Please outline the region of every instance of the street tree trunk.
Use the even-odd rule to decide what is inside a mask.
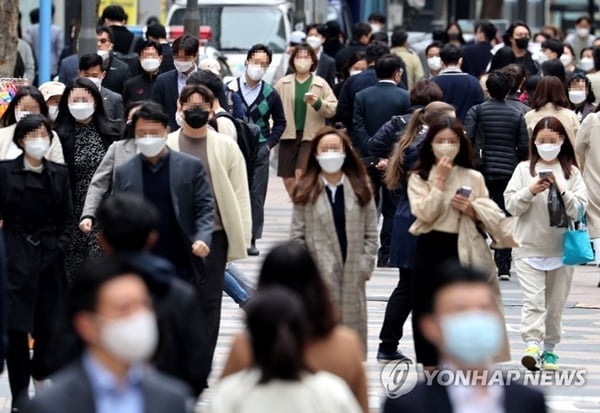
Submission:
[[[480,19],[502,19],[502,11],[504,0],[483,0],[480,17]]]
[[[13,77],[17,54],[17,50],[18,34],[17,30],[18,20],[18,10],[19,0],[0,0],[0,22],[4,23],[0,31],[0,77]]]

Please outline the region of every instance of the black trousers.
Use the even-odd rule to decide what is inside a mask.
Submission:
[[[383,172],[377,169],[373,166],[368,166],[367,171],[370,177],[373,188],[376,206],[383,216],[383,221],[380,236],[380,247],[378,253],[378,261],[389,262],[390,249],[393,225],[393,219],[395,211],[395,204],[392,195],[383,182]]]
[[[264,205],[266,197],[269,177],[269,166],[270,152],[265,144],[263,144],[259,147],[256,159],[252,185],[250,189],[250,196],[252,219],[252,241],[254,241],[261,238],[262,236],[264,221]]]
[[[207,339],[210,357],[210,365],[212,365],[212,361],[218,338],[220,322],[222,297],[224,285],[224,275],[227,258],[228,241],[225,231],[222,230],[213,232],[209,255],[205,259],[206,276],[202,281],[197,284],[198,294],[203,311],[207,330]]]
[[[388,353],[392,353],[396,351],[400,340],[403,335],[403,327],[412,309],[411,293],[412,273],[412,269],[404,268],[399,268],[399,280],[397,285],[389,297],[379,338],[380,338],[379,351]]]
[[[495,201],[506,214],[509,215],[505,208],[504,196],[503,195],[510,178],[494,180],[486,180],[486,185],[490,194],[490,198]],[[494,252],[494,259],[498,271],[498,275],[510,275],[511,261],[511,257],[512,249],[496,249]]]

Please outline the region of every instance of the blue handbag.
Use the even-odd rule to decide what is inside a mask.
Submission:
[[[595,257],[591,244],[591,240],[587,230],[586,218],[583,210],[580,206],[579,211],[579,219],[578,223],[573,222],[573,220],[569,219],[569,226],[564,235],[563,246],[563,253],[562,262],[566,265],[579,265],[594,261]]]

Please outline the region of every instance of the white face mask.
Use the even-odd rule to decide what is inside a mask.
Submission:
[[[569,90],[568,95],[569,93],[569,99],[573,104],[577,105],[582,103],[586,100],[587,96],[585,91],[577,90]]]
[[[563,65],[563,66],[567,66],[572,63],[573,58],[572,57],[572,56],[566,54],[562,54],[560,57],[560,60]]]
[[[174,65],[176,69],[179,73],[185,73],[189,71],[193,66],[194,63],[190,61],[180,61],[174,60]]]
[[[97,50],[97,54],[101,57],[103,61],[105,61],[109,58],[110,54],[110,51],[108,50]]]
[[[579,67],[586,72],[587,72],[593,69],[594,67],[594,63],[593,59],[588,57],[585,57],[580,60]]]
[[[102,82],[102,79],[94,77],[86,77],[85,79],[89,80],[100,90]]]
[[[432,148],[435,158],[439,160],[444,157],[447,157],[453,161],[459,153],[460,149],[460,144],[450,143],[435,143],[437,144],[432,144]]]
[[[379,24],[370,24],[372,32],[372,34],[374,34],[379,32],[383,29],[382,28]]]
[[[102,344],[109,353],[120,360],[127,363],[136,363],[148,360],[153,354],[156,349],[158,342],[158,329],[155,314],[148,310],[142,310],[127,317],[118,320],[104,321],[101,330],[100,339]]]
[[[329,151],[321,154],[316,157],[321,169],[327,173],[335,173],[341,170],[345,159],[346,154],[334,151]]]
[[[591,31],[587,28],[576,28],[576,32],[578,36],[584,38],[588,36],[590,32]]]
[[[40,137],[24,140],[25,153],[33,158],[37,160],[41,160],[45,156],[48,151],[50,144],[49,139]]]
[[[76,120],[81,121],[85,120],[89,118],[94,114],[95,109],[93,103],[80,102],[78,103],[69,104],[68,107],[71,114]]]
[[[541,64],[549,60],[548,56],[540,50],[531,57],[538,62],[540,64]]]
[[[251,80],[255,81],[259,81],[264,77],[265,71],[262,66],[258,65],[250,64],[249,63],[246,69],[246,73]]]
[[[56,120],[59,110],[58,106],[52,105],[53,106],[48,106],[48,112],[50,119],[54,120],[52,121]]]
[[[180,127],[184,126],[183,125],[183,117],[179,110],[177,111],[175,115],[176,124]]]
[[[161,63],[159,59],[157,58],[145,58],[141,60],[141,66],[145,72],[153,72],[159,69]]]
[[[17,122],[21,121],[23,119],[27,116],[33,113],[29,111],[25,111],[15,110],[15,118]]]
[[[315,50],[317,50],[321,47],[322,43],[321,38],[317,36],[309,36],[306,38],[306,42]]]
[[[309,72],[312,65],[312,60],[300,59],[296,59],[294,60],[294,64],[297,73],[305,73]]]
[[[144,156],[150,158],[159,155],[164,148],[167,141],[162,137],[156,136],[146,136],[144,137],[135,139],[135,142],[138,149]]]
[[[362,71],[360,70],[351,70],[350,72],[349,70],[349,75],[352,76],[362,73]]]
[[[427,58],[427,64],[430,70],[436,71],[441,69],[442,64],[441,59],[438,55],[433,57]]]
[[[539,155],[545,162],[550,162],[556,159],[560,152],[561,148],[561,144],[537,144],[536,142],[536,147]]]

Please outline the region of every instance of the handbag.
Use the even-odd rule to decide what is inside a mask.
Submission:
[[[563,244],[563,253],[562,262],[566,265],[579,265],[594,261],[595,257],[591,244],[591,240],[587,228],[585,215],[582,207],[579,208],[579,222],[573,222],[573,220],[569,219],[569,226],[564,235]]]
[[[551,227],[562,228],[569,228],[569,219],[567,215],[566,210],[563,199],[559,192],[558,187],[552,183],[548,191],[547,205],[549,217],[549,224]]]

